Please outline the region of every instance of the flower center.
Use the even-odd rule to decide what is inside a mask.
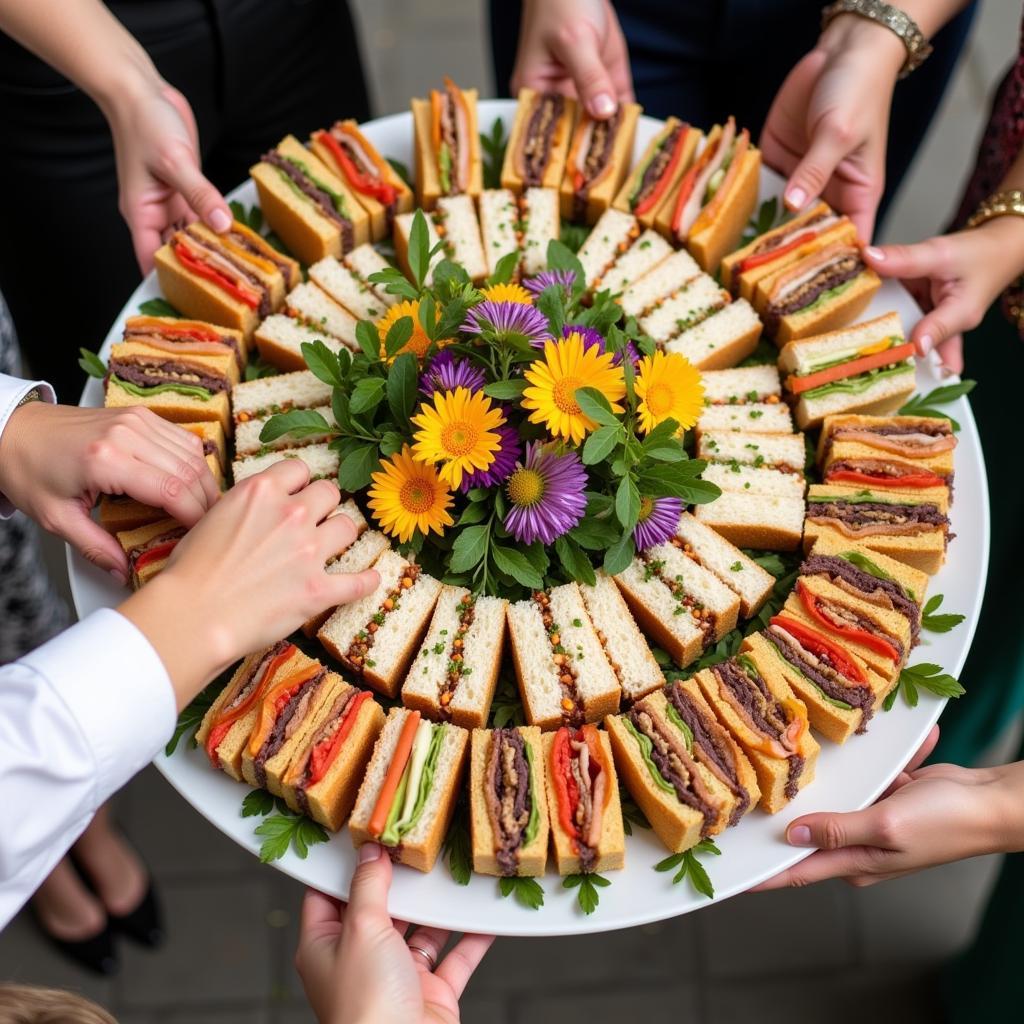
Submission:
[[[575,393],[582,385],[578,377],[565,377],[555,383],[553,391],[553,401],[560,412],[569,415],[579,415],[581,410],[575,399]]]
[[[654,501],[649,497],[645,496],[641,498],[641,503],[638,518],[638,522],[643,522],[648,519],[654,507]]]
[[[430,344],[430,340],[422,329],[418,327],[416,327],[405,346],[401,349],[399,354],[410,352],[420,358],[425,354]]]
[[[545,489],[544,478],[535,470],[527,468],[517,468],[510,477],[507,484],[507,492],[510,500],[517,506],[528,507],[538,504],[543,498]]]
[[[441,444],[446,454],[452,457],[463,457],[473,450],[477,443],[478,437],[478,431],[473,425],[463,422],[453,422],[445,425],[442,430],[441,437]]]
[[[408,512],[419,515],[427,512],[434,506],[434,492],[428,481],[422,479],[414,478],[406,481],[402,486],[399,497],[402,507]]]
[[[646,405],[654,417],[664,417],[668,415],[674,406],[674,393],[672,387],[663,383],[656,383],[648,388],[645,398]]]

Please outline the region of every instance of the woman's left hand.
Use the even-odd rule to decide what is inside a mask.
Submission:
[[[378,1024],[418,1024],[425,1021],[455,1024],[459,1021],[458,999],[494,939],[490,935],[464,935],[442,960],[441,952],[449,938],[449,931],[419,926],[406,939],[407,923],[391,919],[386,904],[392,876],[392,864],[379,845],[367,843],[358,850],[360,863],[353,877],[348,905],[311,889],[307,891],[302,912],[301,936],[295,962],[310,1003],[321,1024],[351,1024],[371,1020]],[[435,965],[433,970],[418,948],[426,951]]]

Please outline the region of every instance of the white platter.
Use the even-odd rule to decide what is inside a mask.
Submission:
[[[685,883],[673,887],[670,875],[651,870],[667,853],[651,832],[637,829],[627,841],[627,867],[607,875],[613,884],[600,890],[600,905],[590,917],[578,910],[575,890],[564,890],[552,869],[544,879],[545,906],[534,912],[498,895],[495,879],[476,875],[466,888],[454,884],[441,860],[429,876],[398,866],[390,899],[390,909],[397,918],[462,931],[480,931],[508,935],[558,935],[613,930],[667,918],[710,905]],[[824,810],[847,811],[869,805],[885,789],[926,736],[942,710],[943,702],[923,693],[920,705],[912,711],[900,699],[890,713],[877,715],[866,735],[854,737],[842,748],[824,744],[814,783],[802,792],[784,812],[772,817],[756,811],[718,839],[723,854],[708,865],[719,901],[741,892],[805,857],[782,841],[786,823],[799,814]],[[929,593],[946,595],[943,610],[966,614],[966,621],[948,634],[924,634],[911,662],[936,662],[956,676],[962,670],[980,611],[989,554],[989,505],[983,458],[974,418],[964,398],[947,409],[963,425],[956,454],[956,502],[951,512],[954,540],[947,565],[932,581]],[[256,855],[261,841],[252,832],[259,819],[240,817],[240,804],[247,790],[211,768],[200,750],[186,750],[184,743],[171,758],[159,754],[155,765],[190,804],[236,842]],[[326,843],[312,847],[304,861],[290,851],[275,866],[298,880],[344,899],[356,858],[345,830]],[[69,549],[68,563],[72,592],[80,617],[100,607],[116,606],[126,595],[107,576]],[[412,115],[405,113],[374,120],[364,127],[367,136],[386,155],[412,165]],[[908,331],[920,313],[903,287],[887,281],[870,306],[869,317],[897,309]],[[129,299],[103,344],[103,359],[140,302],[160,294],[152,273]],[[516,107],[512,101],[483,101],[479,106],[480,128],[486,132],[500,115],[509,126]],[[943,382],[933,364],[922,362],[917,369],[918,390],[927,391]],[[760,200],[781,194],[782,178],[767,169],[762,175]],[[644,117],[637,132],[636,156],[658,129],[660,122]],[[90,379],[82,395],[83,406],[102,405],[101,382]],[[249,180],[230,194],[248,205],[256,201],[255,185]]]

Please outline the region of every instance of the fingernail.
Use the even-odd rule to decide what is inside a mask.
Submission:
[[[934,346],[934,339],[928,334],[923,334],[919,336],[917,344],[920,352],[922,356],[926,355],[931,351]]]
[[[375,843],[366,843],[359,847],[358,856],[358,862],[361,864],[378,860],[381,854],[381,847]]]
[[[804,206],[807,200],[807,195],[804,189],[800,187],[794,187],[787,192],[785,196],[786,203],[791,209],[798,210]]]
[[[811,832],[808,826],[797,825],[790,828],[787,834],[787,840],[791,845],[798,846],[811,846]]]
[[[213,211],[210,216],[209,223],[210,227],[215,231],[220,233],[228,230],[232,222],[231,218],[225,210],[218,208]]]
[[[948,378],[952,377],[956,375],[956,371],[950,367],[943,364],[940,368],[940,374],[942,378]]]
[[[886,257],[884,251],[877,247],[866,247],[864,251],[872,260],[879,261],[884,261]]]
[[[127,578],[123,572],[117,569],[110,569],[109,573],[119,585],[124,586],[127,584]]]
[[[590,109],[592,116],[603,118],[609,117],[616,112],[616,103],[613,97],[606,93],[600,93],[590,101]]]

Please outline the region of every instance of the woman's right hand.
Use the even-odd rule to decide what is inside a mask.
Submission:
[[[103,107],[113,135],[119,186],[119,209],[130,230],[136,258],[144,274],[153,268],[153,255],[173,226],[199,218],[214,231],[225,232],[233,219],[226,201],[202,172],[197,126],[185,96],[157,76],[154,68]]]

